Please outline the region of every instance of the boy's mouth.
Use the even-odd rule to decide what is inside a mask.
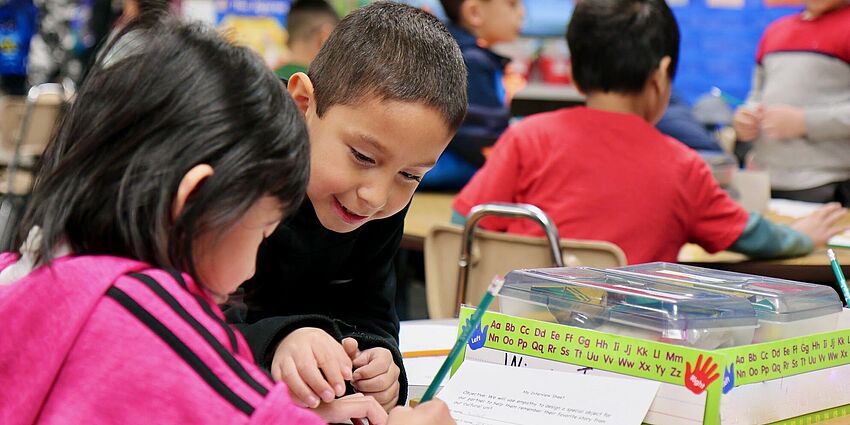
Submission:
[[[356,214],[352,212],[342,205],[339,200],[335,197],[333,197],[333,203],[334,209],[337,213],[346,223],[351,224],[359,224],[368,219],[368,216],[364,216]]]

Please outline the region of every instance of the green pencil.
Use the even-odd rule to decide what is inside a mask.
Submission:
[[[463,349],[473,330],[478,327],[482,317],[495,296],[499,291],[504,283],[504,279],[500,277],[495,277],[491,282],[476,310],[472,315],[467,324],[458,337],[453,347],[436,375],[419,402],[424,403],[433,398],[441,383],[451,368],[451,367]]]
[[[845,304],[850,303],[850,290],[847,285],[845,277],[835,255],[834,251],[831,249],[827,249],[827,254],[830,260],[831,265],[839,286],[842,292],[845,299]]]

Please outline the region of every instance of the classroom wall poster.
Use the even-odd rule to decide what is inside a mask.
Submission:
[[[290,9],[292,0],[215,0],[215,24],[224,30],[230,39],[242,45],[248,46],[260,54],[268,65],[275,68],[285,62],[286,42],[287,38],[286,25],[286,18]]]

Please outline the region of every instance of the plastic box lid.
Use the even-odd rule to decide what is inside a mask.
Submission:
[[[505,297],[547,307],[550,313],[561,323],[591,329],[610,323],[637,327],[660,332],[666,338],[676,339],[690,331],[699,330],[711,331],[719,328],[742,327],[757,327],[757,320],[752,305],[744,299],[726,294],[699,288],[686,288],[680,285],[642,279],[636,279],[596,269],[581,267],[526,269],[509,272],[499,295]]]
[[[775,278],[690,266],[661,262],[657,262],[616,268],[609,271],[625,276],[677,284],[692,287],[697,287],[731,294],[748,300],[753,306],[759,319],[777,322],[791,322],[841,312],[842,304],[836,292],[831,287]]]

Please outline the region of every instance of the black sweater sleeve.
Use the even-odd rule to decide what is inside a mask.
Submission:
[[[405,210],[388,218],[369,222],[352,232],[340,234],[325,229],[319,222],[308,200],[291,219],[284,223],[261,245],[255,276],[244,284],[247,312],[236,326],[245,336],[258,363],[269,368],[278,343],[293,330],[304,327],[316,327],[324,330],[338,340],[350,336],[357,340],[361,350],[376,347],[388,348],[401,371],[399,404],[406,402],[407,382],[398,345],[399,324],[394,302],[396,285],[393,261],[402,236]]]
[[[333,296],[333,306],[336,323],[344,337],[352,337],[356,339],[361,350],[376,347],[386,348],[392,353],[394,361],[400,370],[400,385],[399,404],[403,404],[407,397],[407,380],[398,341],[399,329],[399,319],[395,307],[396,277],[394,261],[403,233],[403,212],[394,219],[382,222],[380,228],[376,227],[372,229],[378,234],[387,235],[381,244],[377,244],[370,238],[363,240],[365,246],[359,246],[354,249],[364,254],[361,258],[361,262],[352,281],[344,285],[339,285],[339,292]]]

